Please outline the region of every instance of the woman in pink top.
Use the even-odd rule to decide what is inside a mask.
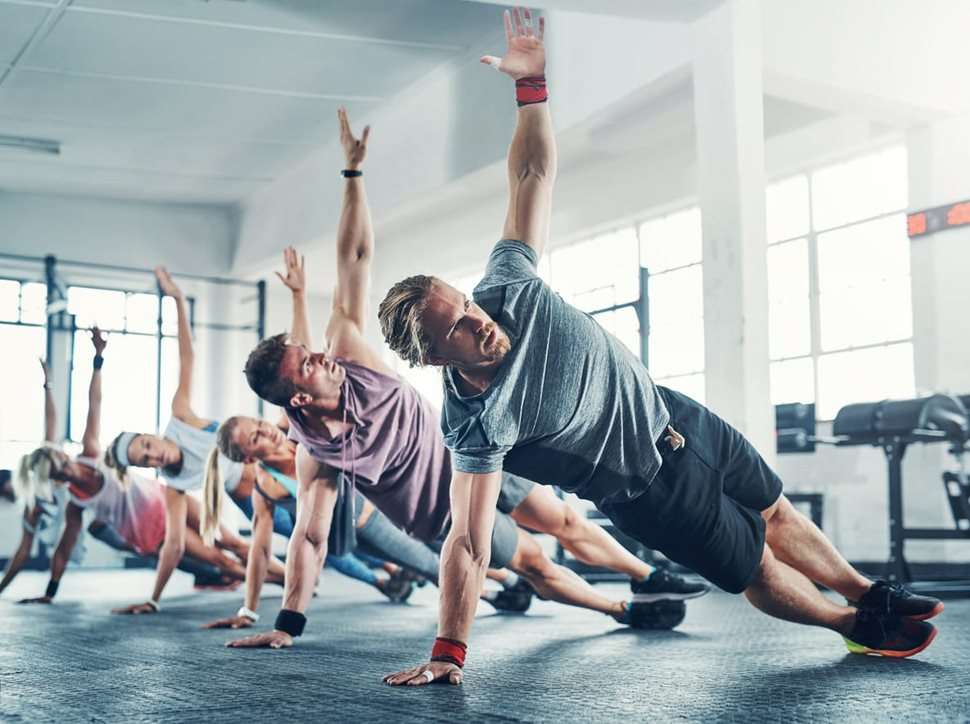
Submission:
[[[95,354],[89,393],[89,408],[82,443],[82,454],[74,459],[49,444],[24,457],[19,472],[20,489],[26,491],[52,485],[66,488],[69,498],[66,510],[66,523],[51,562],[51,578],[44,596],[23,601],[27,603],[51,603],[81,530],[84,510],[91,510],[96,521],[102,522],[116,530],[125,542],[141,555],[157,555],[166,534],[166,510],[163,485],[157,481],[132,474],[124,484],[101,459],[99,437],[103,354],[107,341],[96,328],[91,331]],[[244,580],[245,566],[222,551],[205,545],[199,535],[199,503],[192,498],[186,510],[186,553],[216,567],[232,580]],[[234,537],[227,529],[223,534]]]

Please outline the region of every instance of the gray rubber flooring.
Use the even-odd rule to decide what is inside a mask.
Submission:
[[[687,620],[674,632],[642,632],[625,629],[596,614],[537,601],[525,616],[495,615],[483,605],[477,618],[464,685],[398,689],[381,684],[382,674],[423,660],[435,633],[436,593],[429,587],[418,592],[406,607],[385,603],[375,591],[328,573],[311,609],[307,632],[290,651],[240,651],[223,648],[231,633],[199,630],[200,623],[236,610],[241,596],[231,593],[188,594],[184,576],[173,588],[185,594],[169,598],[161,615],[126,618],[108,616],[107,607],[137,599],[133,592],[148,591],[151,579],[145,572],[70,572],[55,606],[15,606],[16,597],[40,594],[47,580],[40,574],[23,575],[0,601],[0,719],[5,722],[292,722],[715,721],[970,721],[970,601],[948,601],[936,642],[919,657],[903,661],[848,655],[839,638],[828,632],[775,621],[756,612],[741,598],[717,593],[689,604]],[[279,607],[278,588],[259,607],[268,626]],[[601,590],[623,594],[620,586],[603,586]]]

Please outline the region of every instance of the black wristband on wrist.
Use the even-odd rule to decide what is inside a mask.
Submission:
[[[341,175],[345,178],[351,178],[360,177],[363,175],[362,171],[358,170],[345,169],[341,171]]]
[[[59,587],[59,581],[50,580],[48,584],[45,592],[45,596],[52,599],[55,597]]]
[[[293,637],[297,637],[301,635],[305,627],[307,619],[305,615],[296,611],[285,609],[281,609],[276,618],[274,626],[275,629],[286,633]]]
[[[95,355],[93,362],[93,367],[95,370],[99,370],[103,367],[104,360],[103,356],[99,355]]]

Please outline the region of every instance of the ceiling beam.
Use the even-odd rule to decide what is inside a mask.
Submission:
[[[0,87],[12,75],[20,63],[53,29],[74,0],[60,0],[56,6],[52,6],[47,14],[21,48],[7,67],[0,72]]]

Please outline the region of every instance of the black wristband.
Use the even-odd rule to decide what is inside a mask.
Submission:
[[[104,360],[103,356],[99,355],[95,355],[93,361],[93,370],[99,370],[103,367]]]
[[[305,615],[296,611],[285,609],[281,609],[276,618],[274,626],[275,629],[286,633],[293,637],[297,637],[301,635],[305,627],[307,619]]]
[[[345,178],[351,178],[360,177],[364,174],[359,170],[345,169],[341,171],[341,175]]]
[[[45,593],[45,597],[53,599],[55,597],[59,587],[59,582],[52,579],[48,584]]]

